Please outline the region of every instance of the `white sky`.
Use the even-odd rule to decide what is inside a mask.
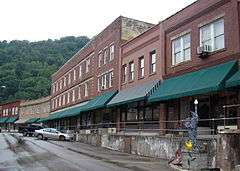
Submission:
[[[91,38],[102,30],[120,15],[148,22],[155,24],[185,7],[196,0],[0,0],[0,40],[31,40],[29,41],[45,40],[49,38],[53,39],[57,39],[64,36],[78,36],[85,35]]]

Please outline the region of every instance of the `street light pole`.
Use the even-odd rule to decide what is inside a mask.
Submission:
[[[194,101],[195,111],[196,114],[198,110],[198,100],[196,98]]]

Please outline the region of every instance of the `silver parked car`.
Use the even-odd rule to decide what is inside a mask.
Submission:
[[[63,141],[66,140],[72,140],[73,138],[73,134],[64,133],[53,128],[43,128],[45,129],[35,130],[35,136],[39,139],[45,140],[50,139],[54,139]]]

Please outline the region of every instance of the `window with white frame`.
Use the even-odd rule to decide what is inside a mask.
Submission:
[[[134,80],[134,62],[133,61],[129,63],[129,80],[131,80],[129,81]]]
[[[68,92],[67,95],[67,103],[70,103],[70,92]]]
[[[83,77],[82,76],[82,65],[80,63],[79,68],[79,78]]]
[[[104,51],[103,62],[103,64],[106,64],[108,55],[108,50],[107,47]]]
[[[62,78],[60,81],[60,91],[62,88]]]
[[[61,96],[59,96],[59,101],[58,99],[59,105],[60,108],[61,104]]]
[[[110,61],[114,59],[114,45],[113,43],[110,47],[110,58],[109,56],[110,60],[109,58]]]
[[[101,67],[102,63],[102,62],[103,58],[102,60],[103,56],[102,52],[101,51],[98,55],[98,66]]]
[[[86,98],[88,95],[88,84],[86,82],[84,85],[84,94]]]
[[[64,76],[63,86],[66,87],[66,80],[67,82],[66,76]]]
[[[15,107],[13,107],[12,110],[12,115],[15,115]]]
[[[113,85],[113,72],[112,70],[109,74],[109,87],[112,87]]]
[[[200,46],[209,46],[211,51],[214,51],[225,48],[224,35],[224,19],[219,19],[215,21],[206,25],[200,28]]]
[[[75,99],[75,89],[73,89],[72,92],[72,100],[74,103]]]
[[[73,79],[75,82],[76,78],[76,69],[74,69],[73,72]]]
[[[50,102],[52,102],[52,109],[56,108],[55,107],[54,99]]]
[[[127,65],[126,64],[122,66],[122,83],[125,83],[127,80]]]
[[[152,50],[154,51],[150,52],[150,74],[152,74],[156,72],[156,50]]]
[[[65,105],[65,99],[66,101],[65,97],[65,94],[63,94],[62,106],[63,105]]]
[[[190,33],[184,35],[179,37],[172,41],[172,65],[175,65],[185,61],[187,61],[191,59],[191,45],[190,41],[191,41],[190,37]]]
[[[68,76],[68,84],[71,84],[71,73],[69,73]]]
[[[143,56],[139,58],[139,78],[143,78],[144,76],[144,57]]]
[[[79,86],[78,89],[78,99],[81,99],[81,86]]]
[[[102,91],[101,90],[101,77],[98,77],[98,92]]]
[[[86,61],[86,73],[90,72],[89,71],[90,65],[90,59],[89,57]]]

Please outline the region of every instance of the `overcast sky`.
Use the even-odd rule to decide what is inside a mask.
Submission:
[[[31,40],[29,41],[45,40],[49,38],[53,39],[57,39],[64,36],[78,36],[85,35],[91,38],[102,30],[115,19],[120,15],[148,22],[155,24],[185,7],[196,0],[0,0],[0,40]]]

